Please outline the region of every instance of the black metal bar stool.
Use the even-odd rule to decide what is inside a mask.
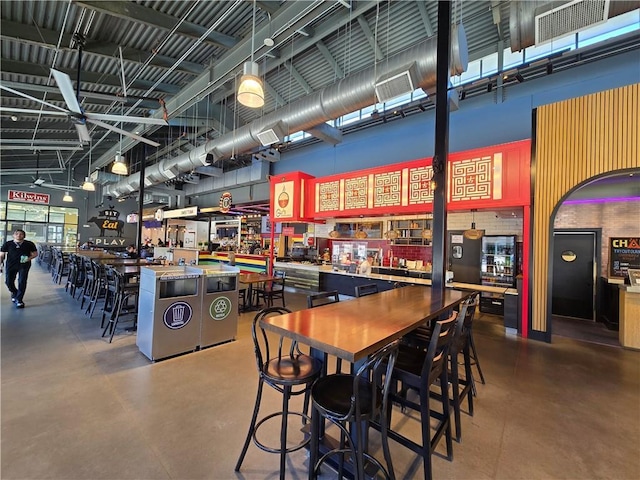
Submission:
[[[353,475],[356,480],[365,480],[365,458],[374,465],[389,479],[395,479],[387,436],[387,407],[389,387],[400,341],[396,340],[371,355],[367,362],[359,368],[356,374],[333,374],[317,379],[312,388],[312,424],[310,462],[310,478],[316,479],[321,466],[329,457],[340,455],[338,478],[343,478],[344,455],[349,453],[354,463]],[[331,450],[318,459],[321,421],[324,417],[340,429],[340,443],[338,447]],[[369,424],[374,421],[380,424],[382,445],[385,461],[387,465],[386,469],[378,460],[367,452],[367,436]]]
[[[262,319],[269,316],[291,313],[288,309],[280,307],[272,307],[260,311],[254,318],[252,326],[252,335],[258,372],[258,387],[254,409],[246,439],[239,458],[234,470],[239,472],[251,441],[260,449],[267,452],[280,454],[280,479],[285,480],[285,470],[286,454],[300,449],[310,442],[309,436],[298,444],[287,448],[287,428],[289,415],[296,415],[302,417],[303,424],[310,420],[308,412],[311,385],[320,375],[323,366],[319,361],[301,352],[296,341],[289,341],[283,337],[279,337],[276,357],[271,357],[272,350],[266,332],[259,324]],[[256,434],[261,425],[270,419],[281,415],[280,445],[276,447],[267,446],[259,441]],[[258,422],[258,417],[265,383],[282,394],[282,410],[265,416]],[[289,412],[289,401],[291,396],[304,395],[303,412]]]
[[[391,390],[389,396],[390,402],[398,403],[403,409],[408,408],[420,412],[420,419],[422,442],[418,443],[393,430],[388,430],[388,437],[423,457],[424,479],[432,480],[431,456],[443,435],[446,441],[447,460],[453,460],[453,452],[448,387],[449,381],[448,374],[449,352],[456,326],[457,312],[454,312],[448,319],[436,322],[426,349],[402,345],[392,375]],[[439,386],[438,399],[441,405],[441,412],[432,407],[430,400],[432,395],[431,386]],[[409,388],[419,392],[419,401],[414,401],[409,399],[406,393]],[[395,388],[397,381],[402,384],[402,391],[397,394]],[[431,421],[432,417],[436,422],[433,435]],[[388,420],[391,421],[391,408],[388,407]]]

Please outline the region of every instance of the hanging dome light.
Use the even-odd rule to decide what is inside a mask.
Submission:
[[[111,170],[112,173],[120,175],[128,175],[128,170],[127,166],[125,162],[125,158],[119,153],[115,157]]]
[[[82,189],[86,191],[95,191],[95,185],[90,181],[90,177],[87,176],[82,186]]]
[[[259,67],[254,61],[255,34],[256,14],[256,0],[253,0],[253,17],[252,28],[251,51],[251,57],[250,61],[245,62],[243,66],[243,74],[241,78],[236,97],[238,102],[245,106],[252,108],[261,108],[264,104],[264,90],[262,81],[259,77]]]
[[[472,209],[472,219],[471,228],[464,231],[463,234],[464,237],[471,240],[477,240],[483,237],[484,233],[484,230],[480,230],[476,229],[475,216],[476,209]]]
[[[69,191],[66,191],[64,196],[63,197],[62,201],[65,202],[73,202],[73,197],[71,196]]]
[[[259,108],[264,106],[264,92],[262,82],[258,75],[259,66],[254,62],[245,62],[243,68],[243,73],[238,90],[237,97],[238,102],[250,108]]]
[[[95,187],[93,183],[91,181],[89,176],[87,176],[82,186],[82,189],[86,191],[95,191]],[[89,151],[89,158],[88,171],[89,175],[91,173],[92,155],[92,143],[90,140]]]

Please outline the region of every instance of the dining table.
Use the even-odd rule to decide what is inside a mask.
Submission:
[[[253,285],[266,282],[275,280],[279,278],[272,275],[266,273],[252,272],[246,273],[240,273],[238,277],[239,283],[248,284],[247,295],[247,305],[245,310],[249,311],[254,310],[259,306],[253,304]]]
[[[447,314],[474,292],[445,289],[444,293],[427,286],[416,285],[393,289],[375,294],[320,306],[277,316],[270,316],[263,319],[261,323],[265,329],[307,345],[313,350],[335,356],[355,364],[365,360],[371,354],[429,321]]]
[[[264,329],[311,347],[311,355],[323,362],[326,353],[350,362],[354,372],[375,352],[426,323],[449,315],[453,309],[474,292],[447,289],[443,292],[433,289],[429,286],[414,285],[397,288],[371,295],[333,303],[276,316],[267,316],[261,320],[261,325]],[[322,440],[320,448],[323,453],[330,449],[330,442],[324,434],[324,423],[320,428]],[[336,467],[332,459],[328,459],[328,463]],[[346,465],[347,471],[351,467]]]

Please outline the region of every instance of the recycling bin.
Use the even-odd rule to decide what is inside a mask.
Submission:
[[[196,350],[199,344],[202,303],[200,291],[202,271],[198,268],[187,266],[141,266],[137,337],[136,343],[140,351],[152,361]]]
[[[202,348],[233,340],[237,337],[238,317],[238,282],[239,268],[222,264],[218,264],[205,267],[198,267],[202,272],[201,305],[200,347]]]

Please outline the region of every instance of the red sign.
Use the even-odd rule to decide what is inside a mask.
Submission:
[[[8,190],[8,200],[13,200],[23,202],[33,203],[40,204],[49,204],[50,200],[50,195],[42,193]]]
[[[232,204],[232,194],[229,192],[225,192],[221,195],[219,203],[221,213],[227,213],[230,211]]]
[[[295,231],[294,227],[283,227],[282,229],[282,233],[283,235],[292,236],[295,234],[294,229]]]

